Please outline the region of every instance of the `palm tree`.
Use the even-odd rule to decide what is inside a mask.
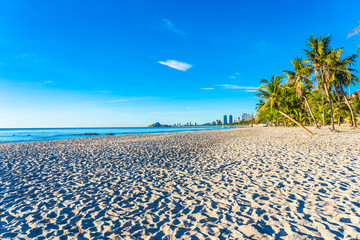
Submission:
[[[334,114],[334,118],[337,118],[338,120],[338,126],[340,126],[342,117],[343,118],[345,118],[347,117],[349,113],[346,109],[342,103],[342,96],[338,87],[336,85],[335,87],[335,91],[331,91],[330,93],[334,104],[333,108]],[[350,118],[351,120],[351,115]]]
[[[293,85],[295,88],[296,92],[296,96],[300,99],[304,99],[309,112],[310,113],[316,127],[317,128],[319,128],[315,117],[313,113],[307,98],[305,91],[306,89],[310,89],[313,85],[310,79],[310,75],[313,73],[313,69],[308,66],[302,59],[302,57],[295,57],[291,62],[293,65],[294,71],[295,72],[286,70],[282,71],[287,77],[288,79],[288,83]]]
[[[353,65],[358,55],[353,54],[342,60],[341,59],[341,54],[344,49],[340,47],[339,49],[333,50],[329,56],[327,60],[329,69],[331,73],[331,80],[337,91],[344,99],[346,104],[348,107],[351,113],[352,127],[357,128],[356,122],[356,118],[352,107],[343,89],[343,86],[348,86],[351,84],[355,85],[360,80],[351,72],[355,72],[356,70],[346,67]]]
[[[355,112],[358,114],[360,114],[360,95],[357,94],[356,97],[351,100],[352,104],[354,107]]]
[[[257,116],[256,114],[257,122],[256,120],[257,124],[259,122],[264,122],[264,120],[267,125],[268,121],[268,118],[266,114],[262,114],[262,116],[260,116],[259,111],[265,104],[265,101],[261,99],[260,99],[258,103],[256,105],[255,109],[257,112]],[[265,120],[264,118],[265,116]]]
[[[350,32],[347,37],[349,38],[355,35],[360,33],[360,26],[357,27]]]
[[[347,37],[349,38],[355,35],[360,33],[360,26],[357,27],[350,32]],[[359,44],[358,50],[358,54],[360,54],[360,46]]]
[[[320,125],[321,120],[320,115],[325,112],[324,107],[323,101],[322,100],[323,96],[320,92],[316,90],[312,90],[312,91],[307,92],[307,97],[309,101],[309,103],[312,107],[312,110],[315,116],[319,116],[320,117],[316,118],[319,124]],[[323,118],[323,125],[325,125],[324,122],[325,122]]]
[[[282,111],[280,109],[282,100],[284,93],[287,94],[284,91],[284,87],[281,83],[284,77],[285,76],[281,76],[277,75],[278,76],[273,76],[269,82],[267,79],[262,79],[260,83],[264,83],[258,88],[259,93],[257,94],[256,95],[265,99],[267,101],[266,102],[259,111],[260,112],[270,106],[271,109],[274,108],[282,115],[290,120],[302,128],[306,131],[312,136],[314,136],[314,134],[306,128],[300,123]]]
[[[260,99],[258,103],[256,105],[255,110],[258,111],[264,104],[265,106],[265,101],[261,99]]]
[[[304,124],[305,126],[306,124],[306,122],[308,118],[308,114],[301,108],[297,108],[299,109],[294,109],[294,114],[300,123]]]
[[[330,76],[329,70],[327,65],[327,61],[329,54],[333,51],[330,47],[330,42],[331,38],[330,35],[323,37],[315,38],[313,34],[307,41],[307,45],[310,50],[303,50],[308,58],[307,57],[307,61],[311,63],[314,69],[317,81],[317,87],[320,89],[325,90],[326,96],[327,96],[330,108],[331,126],[331,131],[335,131],[333,111],[332,102],[331,97],[329,91],[331,87]],[[318,77],[320,75],[321,79],[319,81]]]

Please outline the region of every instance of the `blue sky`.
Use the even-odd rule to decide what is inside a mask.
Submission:
[[[316,36],[332,34],[332,47],[345,46],[344,56],[355,53],[360,41],[359,35],[347,39],[347,34],[359,24],[360,2],[355,0],[299,1],[179,1],[171,0],[163,1],[139,0],[99,1],[86,0],[71,1],[65,0],[59,1],[1,0],[0,5],[0,115],[0,127],[77,127],[146,126],[157,121],[168,124],[192,122],[202,123],[220,119],[225,114],[236,117],[246,113],[255,112],[255,105],[258,99],[254,97],[254,90],[258,87],[260,78],[269,78],[283,70],[291,70],[291,59],[302,54],[306,40],[312,33]],[[357,90],[360,86],[352,86],[350,91]]]

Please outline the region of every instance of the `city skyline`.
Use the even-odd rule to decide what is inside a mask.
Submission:
[[[219,125],[230,124],[248,121],[252,119],[254,119],[255,116],[254,113],[245,113],[241,114],[241,117],[233,117],[232,113],[228,115],[226,114],[222,116],[221,120],[219,119],[213,120],[209,122],[209,121],[202,123],[199,124],[198,122],[187,121],[186,123],[177,123],[171,124],[169,125],[176,126],[189,126],[206,125],[210,124],[211,125]]]

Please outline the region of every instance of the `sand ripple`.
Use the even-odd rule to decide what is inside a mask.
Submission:
[[[254,128],[201,132],[173,133],[131,136],[116,136],[29,143],[0,145],[0,238],[6,239],[213,239],[360,239],[360,146],[360,130],[352,131],[345,129],[339,133],[333,134],[324,129],[316,130],[317,136],[313,138],[308,137],[297,128]]]

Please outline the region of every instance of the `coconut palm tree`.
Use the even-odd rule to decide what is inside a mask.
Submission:
[[[360,26],[357,27],[350,32],[347,37],[349,38],[355,35],[360,33]],[[359,44],[358,50],[358,54],[360,54],[360,46]]]
[[[307,57],[306,61],[311,63],[313,67],[317,82],[317,87],[322,90],[324,90],[328,99],[330,109],[331,125],[331,131],[335,131],[333,111],[331,96],[330,97],[331,82],[329,69],[327,65],[327,60],[331,52],[333,51],[330,46],[331,37],[328,35],[324,37],[320,36],[321,37],[317,38],[312,34],[307,41],[307,45],[310,50],[303,49]],[[320,79],[319,77],[320,74]]]
[[[299,120],[298,121],[304,125],[306,125],[306,122],[308,118],[308,113],[307,113],[301,108],[297,108],[299,109],[294,109],[294,115],[297,117],[295,118]]]
[[[324,104],[322,102],[323,95],[318,91],[317,90],[313,90],[311,91],[307,91],[307,97],[309,101],[309,103],[312,107],[312,110],[315,116],[317,116],[316,118],[319,125],[321,125],[321,118],[321,114],[325,112],[324,108]],[[323,121],[323,123],[322,125],[325,125]],[[324,119],[322,120],[324,121]]]
[[[307,132],[312,136],[314,136],[314,134],[300,123],[282,111],[281,110],[281,104],[283,96],[286,94],[284,87],[281,83],[284,77],[285,76],[281,76],[277,75],[278,76],[273,76],[270,81],[266,79],[262,79],[261,81],[262,85],[258,88],[259,93],[257,94],[256,95],[265,99],[266,101],[265,105],[263,105],[263,107],[258,111],[260,112],[265,108],[270,107],[271,109],[274,108],[282,115],[290,120],[296,124]]]
[[[265,106],[265,101],[261,99],[260,99],[258,103],[256,105],[255,110],[258,111],[264,104]]]
[[[350,120],[351,120],[351,116],[349,116],[349,111],[347,111],[347,107],[343,105],[343,101],[342,96],[338,87],[336,86],[335,85],[335,90],[330,91],[330,94],[332,98],[332,100],[334,104],[333,106],[334,118],[335,120],[337,117],[338,125],[339,127],[341,123],[341,119],[344,119],[348,117],[348,115]]]
[[[354,110],[356,114],[360,114],[360,95],[356,95],[356,97],[352,99],[351,100],[353,107],[354,105]]]
[[[350,32],[347,37],[349,38],[355,35],[360,33],[360,26],[357,27]]]
[[[351,84],[355,85],[360,80],[352,72],[357,71],[347,67],[353,65],[357,57],[358,56],[354,54],[349,56],[342,60],[341,59],[341,55],[344,49],[340,48],[332,51],[329,55],[327,60],[327,64],[331,74],[331,79],[332,83],[335,87],[336,90],[341,97],[344,98],[345,102],[349,109],[351,114],[352,126],[357,129],[356,118],[352,107],[343,89],[343,86],[348,86]]]
[[[310,81],[310,76],[313,72],[313,69],[302,60],[302,57],[295,57],[291,62],[293,65],[294,71],[290,71],[286,70],[282,71],[287,77],[288,79],[288,83],[294,86],[296,91],[296,96],[300,99],[304,99],[309,112],[310,113],[316,127],[317,128],[319,128],[315,117],[308,101],[308,99],[305,92],[306,89],[310,89],[313,85],[311,79]]]
[[[256,121],[257,123],[262,122],[268,123],[268,116],[267,118],[268,112],[265,113],[267,114],[262,114],[260,113],[259,115],[259,110],[265,105],[265,101],[262,99],[260,99],[258,103],[256,105],[255,109],[257,112],[256,117],[257,121]]]

